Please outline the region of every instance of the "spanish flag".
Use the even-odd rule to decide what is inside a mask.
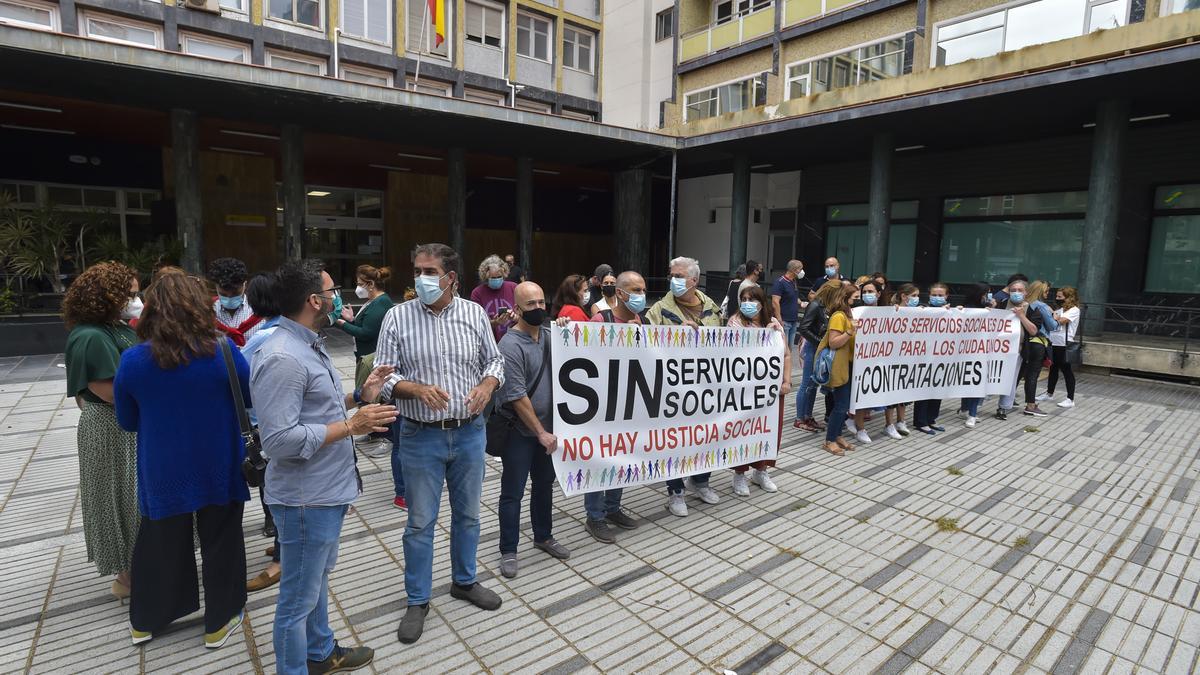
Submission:
[[[445,0],[427,0],[431,22],[434,28],[435,36],[435,47],[439,47],[444,41],[446,32],[445,27]]]

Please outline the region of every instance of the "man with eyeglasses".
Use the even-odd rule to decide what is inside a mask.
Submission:
[[[276,273],[273,293],[281,316],[277,328],[253,357],[250,384],[251,398],[258,419],[264,457],[268,457],[264,495],[277,527],[281,570],[273,633],[277,672],[285,675],[350,671],[371,663],[374,652],[368,647],[340,648],[327,621],[328,576],[336,561],[342,523],[350,505],[361,491],[361,481],[356,470],[352,435],[383,431],[396,417],[395,407],[361,402],[376,399],[389,368],[377,367],[362,388],[350,398],[343,393],[340,374],[334,366],[319,331],[328,326],[336,295],[341,292],[317,260],[286,262]],[[346,410],[357,406],[359,410],[349,419]]]
[[[383,397],[395,400],[400,413],[400,458],[405,480],[409,513],[403,539],[407,609],[396,634],[401,643],[412,644],[421,637],[432,593],[433,544],[443,485],[448,488],[451,513],[450,553],[452,572],[450,595],[488,611],[499,609],[502,598],[476,581],[476,554],[479,541],[479,512],[484,472],[485,431],[481,411],[504,380],[504,360],[496,344],[486,312],[479,304],[457,297],[459,255],[444,244],[425,244],[415,247],[412,258],[417,300],[394,306],[384,319],[378,342],[375,364],[395,368],[384,384]]]

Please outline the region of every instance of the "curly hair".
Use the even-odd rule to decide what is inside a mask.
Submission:
[[[218,337],[207,292],[200,279],[183,274],[163,274],[145,291],[145,307],[137,325],[137,333],[140,339],[149,345],[152,356],[159,367],[168,370],[187,364],[193,357],[210,357],[215,354]]]
[[[62,302],[63,319],[68,330],[79,324],[104,324],[118,321],[121,312],[131,297],[130,287],[137,279],[137,272],[120,262],[111,261],[94,264],[82,272],[73,282],[67,290]]]
[[[245,263],[238,259],[230,257],[224,257],[213,260],[208,269],[208,277],[218,289],[239,286],[245,282],[249,275]]]

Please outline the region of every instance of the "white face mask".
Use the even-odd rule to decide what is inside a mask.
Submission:
[[[798,273],[797,275],[797,279],[804,279],[805,277],[805,272],[802,268]]]
[[[135,296],[129,300],[121,312],[121,318],[126,321],[129,321],[140,318],[144,305],[140,297]]]
[[[361,299],[365,299],[369,297],[369,292],[367,288],[361,285],[357,285],[355,291],[355,295]]]

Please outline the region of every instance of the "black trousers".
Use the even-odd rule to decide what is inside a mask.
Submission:
[[[137,630],[158,633],[173,621],[199,609],[199,589],[193,544],[193,514],[188,513],[157,520],[143,517],[134,547],[131,574],[133,580],[130,610],[130,625]],[[244,503],[239,501],[224,505],[204,507],[194,514],[200,542],[205,600],[205,633],[216,632],[245,607],[246,601],[246,566],[242,524]]]
[[[1066,346],[1058,346],[1056,345],[1052,347],[1053,360],[1051,369],[1049,375],[1047,391],[1052,394],[1055,390],[1058,381],[1060,370],[1066,382],[1067,394],[1067,398],[1073,400],[1075,393],[1075,378],[1071,364],[1066,361]]]
[[[935,424],[940,413],[940,409],[942,401],[938,400],[924,400],[916,401],[913,405],[913,421],[914,427],[919,428]]]
[[[1037,392],[1038,380],[1047,352],[1046,347],[1038,342],[1027,341],[1022,369],[1024,380],[1025,405],[1035,405]]]

